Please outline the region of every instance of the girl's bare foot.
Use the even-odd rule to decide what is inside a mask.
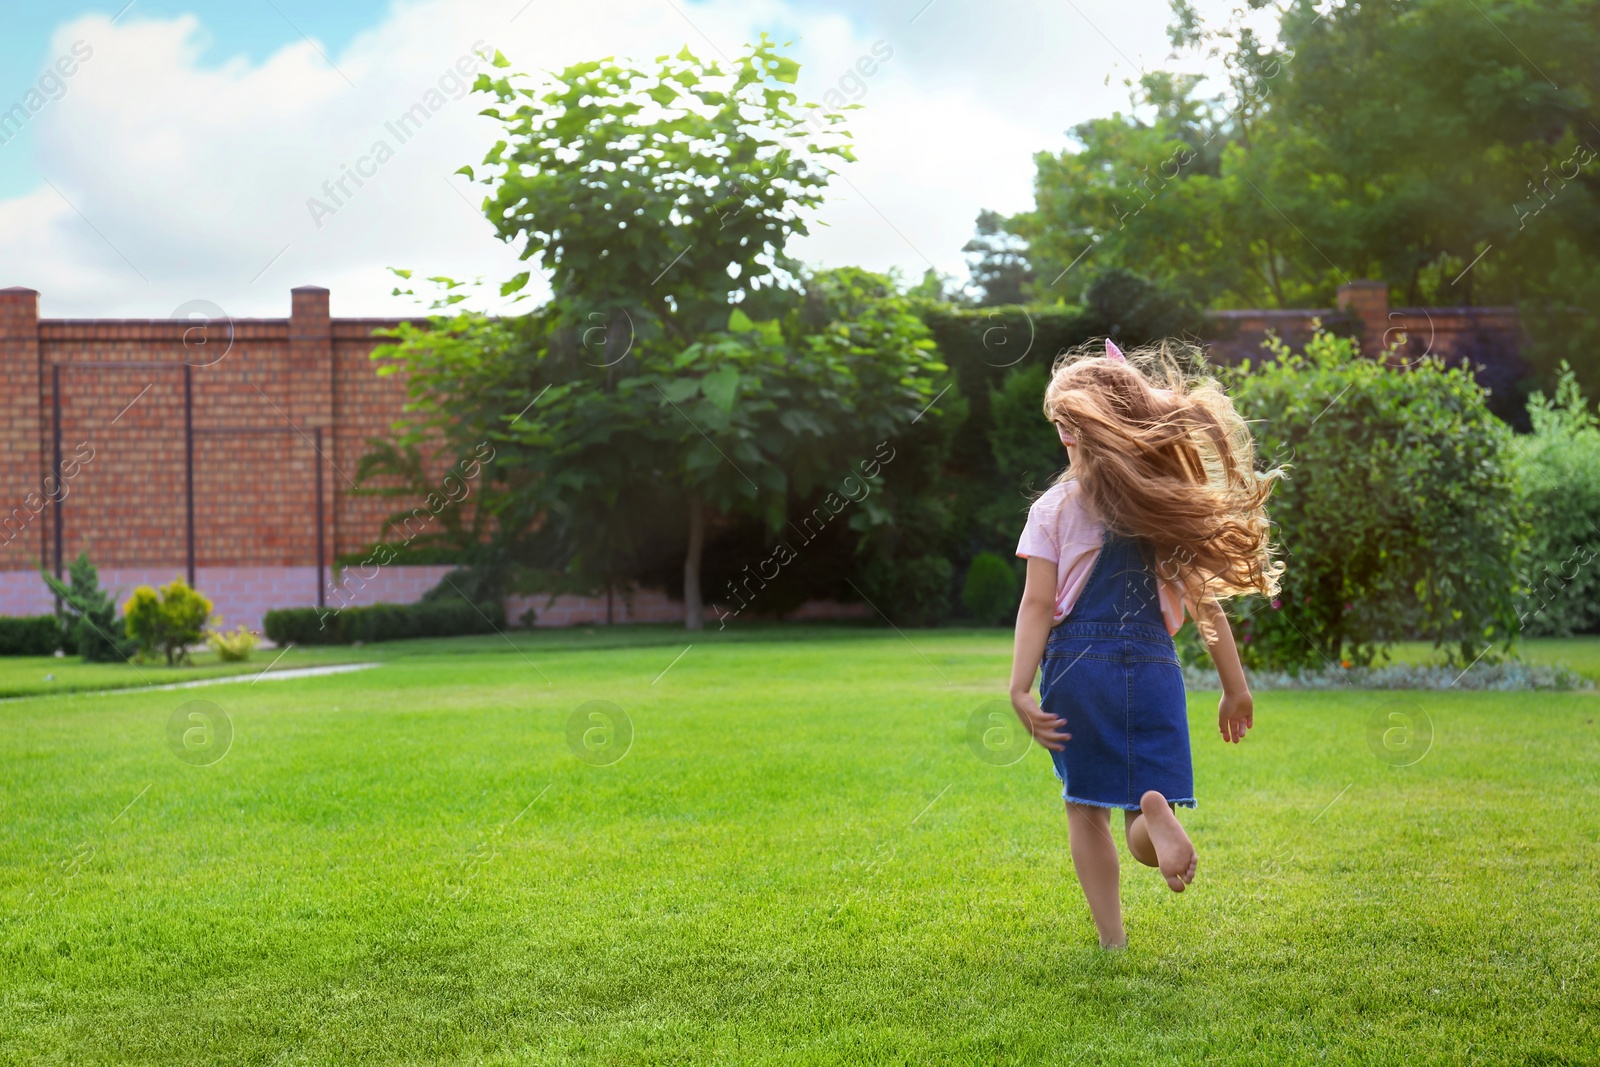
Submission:
[[[1113,941],[1109,941],[1103,938],[1100,941],[1100,949],[1108,951],[1118,951],[1126,949],[1127,945],[1127,940],[1125,932],[1118,940]]]
[[[1142,795],[1140,807],[1151,842],[1156,850],[1159,870],[1173,892],[1182,892],[1195,876],[1197,865],[1197,856],[1191,841],[1162,794],[1151,789]]]

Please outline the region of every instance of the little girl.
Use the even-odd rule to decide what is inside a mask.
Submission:
[[[1275,596],[1283,564],[1271,559],[1264,504],[1279,472],[1255,473],[1250,433],[1215,380],[1185,376],[1164,345],[1126,357],[1108,340],[1103,354],[1070,353],[1056,364],[1043,406],[1067,451],[1069,468],[1033,505],[1017,553],[1027,559],[1026,586],[1017,620],[1010,692],[1014,709],[1035,738],[1050,751],[1066,804],[1072,859],[1104,949],[1126,945],[1119,895],[1119,858],[1109,825],[1109,809],[1124,809],[1127,847],[1137,861],[1158,868],[1172,890],[1181,893],[1196,875],[1196,851],[1175,814],[1175,805],[1195,807],[1184,682],[1172,639],[1188,611],[1195,619],[1223,683],[1218,725],[1224,741],[1238,743],[1253,724],[1253,706],[1229,625],[1217,599],[1252,592]],[[1039,701],[1031,693],[1036,673],[1041,675]]]

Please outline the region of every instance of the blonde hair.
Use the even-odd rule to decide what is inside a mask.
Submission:
[[[1103,356],[1104,345],[1098,342],[1067,352],[1056,360],[1044,400],[1044,415],[1076,440],[1072,464],[1058,480],[1077,479],[1087,507],[1113,532],[1143,542],[1153,552],[1157,576],[1179,583],[1196,611],[1206,595],[1223,598],[1253,593],[1275,597],[1285,564],[1274,559],[1265,505],[1274,482],[1284,474],[1282,466],[1259,474],[1254,468],[1254,445],[1249,429],[1218,382],[1205,372],[1203,355],[1183,342],[1165,341],[1126,353],[1126,363]]]

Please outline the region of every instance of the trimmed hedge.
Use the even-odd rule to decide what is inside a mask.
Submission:
[[[384,604],[338,609],[297,608],[270,610],[263,619],[263,630],[275,644],[327,645],[360,642],[369,643],[410,638],[453,636],[494,632],[505,625],[503,606],[493,602],[475,605],[463,600],[439,600],[406,605]]]
[[[62,645],[62,635],[61,624],[54,615],[39,615],[18,617],[0,616],[0,656],[52,656]]]

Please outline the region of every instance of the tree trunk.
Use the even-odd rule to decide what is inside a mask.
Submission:
[[[698,491],[689,495],[689,520],[688,543],[684,565],[685,629],[691,631],[701,631],[704,624],[701,597],[701,566],[704,544],[705,526],[704,503]]]

